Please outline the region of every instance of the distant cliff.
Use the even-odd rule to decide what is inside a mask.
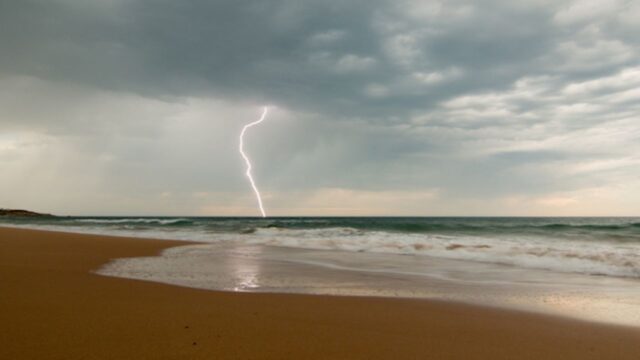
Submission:
[[[54,215],[38,213],[30,211],[25,210],[13,209],[0,209],[0,217],[4,216],[19,217],[50,217]]]

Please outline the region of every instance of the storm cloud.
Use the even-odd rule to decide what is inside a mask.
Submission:
[[[634,215],[640,210],[640,39],[640,5],[632,1],[388,1],[273,1],[190,0],[26,1],[0,3],[0,167],[0,205],[74,214],[191,214],[234,215],[255,213],[254,201],[245,181],[237,148],[238,129],[258,116],[262,103],[276,106],[268,121],[248,134],[248,150],[255,159],[255,173],[271,214],[397,215]]]

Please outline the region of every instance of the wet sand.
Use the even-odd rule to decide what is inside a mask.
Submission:
[[[114,258],[153,255],[168,247],[185,243],[0,228],[0,359],[104,359],[108,358],[165,359],[288,359],[388,359],[393,358],[470,359],[638,359],[640,352],[640,329],[591,323],[557,317],[438,301],[363,297],[342,297],[219,292],[193,289],[140,281],[99,276],[90,272]]]

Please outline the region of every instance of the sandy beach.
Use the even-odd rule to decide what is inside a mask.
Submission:
[[[166,248],[186,243],[0,228],[0,358],[5,359],[201,359],[426,359],[638,359],[640,352],[640,329],[591,323],[557,317],[438,301],[382,298],[240,293],[198,290],[155,283],[99,276],[91,272],[114,258],[154,255]]]

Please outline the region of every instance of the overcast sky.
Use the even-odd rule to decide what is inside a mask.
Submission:
[[[426,1],[414,0],[40,0],[0,1],[0,207],[23,208],[60,214],[95,215],[259,215],[237,146],[242,126],[259,118],[263,104],[274,106],[265,122],[247,132],[246,149],[253,161],[255,177],[269,215],[640,215],[640,1],[606,0],[568,1],[548,0]]]

